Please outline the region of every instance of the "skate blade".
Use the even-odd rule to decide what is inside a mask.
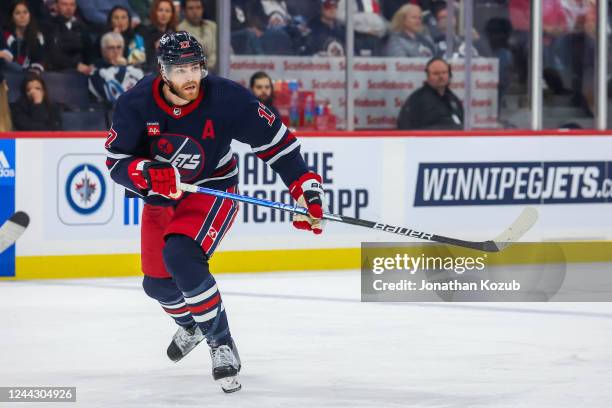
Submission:
[[[185,357],[199,345],[205,338],[204,337],[196,343],[192,348],[188,350],[183,354],[178,354],[174,357],[170,355],[167,350],[167,355],[170,360],[176,363],[180,361]]]
[[[226,393],[232,393],[241,390],[241,384],[237,381],[236,377],[228,377],[221,379],[215,381],[221,386],[222,390]]]

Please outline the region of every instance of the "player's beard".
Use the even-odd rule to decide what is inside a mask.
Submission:
[[[174,93],[182,99],[190,102],[196,100],[199,94],[200,90],[200,83],[193,81],[195,82],[189,82],[183,85],[179,88],[175,83],[169,81],[169,85]]]
[[[272,95],[265,97],[263,95],[259,98],[260,102],[261,102],[267,106],[272,106],[274,101],[274,99],[273,95]]]

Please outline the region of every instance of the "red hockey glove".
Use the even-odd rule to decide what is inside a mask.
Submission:
[[[152,161],[144,159],[131,163],[128,169],[129,175],[133,183],[140,189],[149,189],[153,192],[174,200],[181,199],[183,192],[179,189],[180,175],[177,169],[169,163]]]
[[[317,234],[322,234],[324,224],[322,219],[324,204],[324,191],[322,185],[322,178],[317,174],[309,172],[303,175],[297,180],[290,185],[289,190],[293,198],[299,205],[308,209],[308,216],[298,215],[293,215],[293,226],[298,229],[310,230]]]

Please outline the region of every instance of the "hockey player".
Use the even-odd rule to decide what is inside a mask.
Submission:
[[[309,216],[294,219],[294,227],[321,233],[323,192],[320,176],[307,170],[297,139],[266,106],[262,104],[246,89],[231,81],[207,74],[205,57],[201,46],[188,32],[167,33],[160,39],[158,51],[159,74],[146,77],[118,99],[112,125],[105,146],[108,152],[107,163],[112,179],[145,200],[141,231],[141,257],[144,276],[143,285],[146,294],[159,302],[163,309],[179,326],[166,353],[171,360],[179,361],[205,338],[210,347],[213,377],[227,393],[237,391],[242,387],[237,380],[241,365],[237,349],[231,335],[225,309],[213,276],[209,270],[209,260],[232,224],[238,209],[237,202],[205,195],[183,193],[178,184],[184,182],[232,192],[237,190],[238,168],[230,146],[232,139],[249,144],[255,154],[273,168],[289,188],[292,196],[301,205],[308,208]]]

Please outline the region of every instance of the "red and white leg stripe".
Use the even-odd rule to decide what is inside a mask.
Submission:
[[[175,304],[171,304],[171,305],[160,302],[160,304],[166,313],[172,317],[175,318],[183,317],[189,315],[190,313],[189,309],[184,301]]]
[[[221,299],[216,283],[211,288],[197,295],[190,297],[185,297],[185,301],[188,309],[192,315],[193,318],[196,322],[201,323],[206,322],[216,317],[219,309],[223,310],[223,304],[220,309],[219,306]]]

